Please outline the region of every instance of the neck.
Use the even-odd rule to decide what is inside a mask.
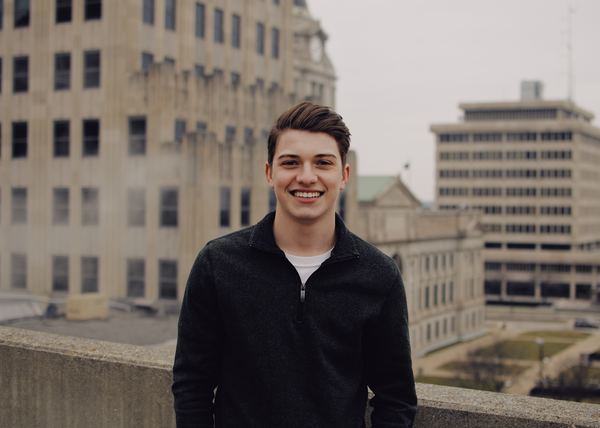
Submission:
[[[296,221],[292,221],[284,216],[275,214],[273,229],[275,240],[280,249],[287,253],[300,256],[309,256],[323,254],[332,248],[335,243],[335,216],[329,216],[317,222],[303,224]]]

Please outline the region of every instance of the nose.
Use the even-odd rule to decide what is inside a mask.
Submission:
[[[311,162],[304,163],[301,170],[296,178],[298,183],[307,184],[311,184],[317,182],[317,176],[314,171]]]

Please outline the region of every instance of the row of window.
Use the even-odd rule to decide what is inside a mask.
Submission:
[[[444,143],[482,142],[497,142],[506,141],[510,142],[521,141],[527,142],[532,141],[572,141],[573,135],[571,131],[561,131],[559,132],[516,132],[500,133],[496,132],[480,133],[444,133],[439,135],[439,142]]]
[[[422,289],[419,288],[419,294],[418,298],[419,302],[419,309],[427,309],[441,305],[449,304],[454,302],[454,283],[452,282],[447,283],[449,284],[443,283],[439,285],[436,284],[431,287],[427,286]]]
[[[147,147],[147,121],[145,116],[129,116],[128,121],[128,155],[145,155]],[[71,121],[60,119],[52,122],[52,153],[54,157],[70,157],[71,135]],[[82,134],[82,157],[99,156],[100,144],[100,119],[87,118],[82,120],[81,130]],[[28,122],[19,121],[11,123],[11,140],[12,158],[27,158],[28,154],[29,136]],[[174,123],[174,142],[182,142],[187,129],[186,121],[182,119],[176,119]],[[237,130],[236,126],[226,125],[225,130],[225,141],[230,143],[237,140]],[[254,129],[247,126],[244,130],[243,141],[245,145],[254,142]],[[207,131],[207,123],[202,121],[196,121],[196,132],[204,135]],[[2,128],[0,123],[0,144]],[[262,137],[266,139],[263,131]],[[0,157],[1,155],[1,143],[0,145]]]
[[[87,50],[83,52],[83,66],[82,85],[84,89],[99,88],[101,83],[101,54],[99,50]],[[71,89],[71,53],[67,52],[57,52],[54,56],[54,69],[53,86],[55,91],[62,91]],[[13,93],[28,93],[30,76],[29,78],[30,66],[29,57],[25,55],[13,56],[12,88]],[[2,90],[2,71],[3,63],[2,58],[0,58],[0,93]]]
[[[162,188],[160,192],[159,209],[159,223],[161,227],[178,227],[178,218],[179,194],[177,188]],[[146,189],[138,188],[127,190],[127,225],[131,227],[146,226]],[[99,224],[100,201],[98,188],[92,187],[82,187],[81,192],[81,226],[95,226]],[[55,187],[52,192],[52,225],[68,225],[70,221],[71,191],[66,187]],[[27,224],[28,212],[27,206],[28,196],[27,188],[14,186],[11,190],[11,224]],[[219,226],[224,227],[231,227],[231,189],[227,187],[220,187],[220,199]],[[240,224],[247,227],[250,223],[251,190],[247,188],[242,188],[240,196]]]
[[[539,159],[550,160],[568,160],[572,159],[572,150],[547,150],[545,151],[508,151],[504,152],[500,151],[479,151],[469,152],[465,151],[457,152],[439,152],[439,160],[457,160],[461,161],[466,160],[523,160],[531,160],[531,161]]]
[[[529,272],[534,272],[539,269],[542,272],[566,273],[573,272],[587,274],[591,274],[594,268],[594,265],[586,264],[576,264],[574,265],[562,263],[540,263],[540,264],[529,262],[509,262],[487,261],[484,266],[485,271],[500,271],[504,268],[506,271]],[[600,270],[600,265],[595,267]]]
[[[537,233],[544,234],[570,234],[572,229],[571,225],[559,224],[548,224],[544,225],[528,224],[504,224],[504,225],[496,223],[485,223],[481,225],[484,231],[490,233],[502,233],[503,228],[505,233],[518,234],[533,234]]]
[[[507,296],[532,297],[536,296],[536,287],[534,281],[506,281],[504,284],[504,291]],[[571,298],[571,288],[569,283],[549,283],[545,282],[540,284],[540,288],[539,292],[541,297]],[[485,295],[502,295],[503,282],[499,280],[486,280],[484,285]],[[592,284],[577,283],[575,286],[575,298],[589,300],[592,296]]]
[[[31,20],[31,4],[30,0],[14,0],[13,17],[13,26],[15,29],[29,27]],[[72,0],[55,0],[55,21],[57,24],[71,22],[73,13]],[[102,0],[84,0],[83,5],[83,19],[87,21],[101,19],[102,15]],[[4,0],[0,0],[0,29],[3,29],[3,10]]]
[[[504,214],[513,215],[536,215],[538,214],[544,216],[570,216],[572,213],[572,208],[569,206],[540,206],[538,211],[538,206],[524,205],[511,206],[491,205],[475,205],[470,207],[479,210],[488,215],[500,215]]]
[[[572,189],[567,187],[546,188],[524,187],[511,187],[507,188],[497,187],[476,187],[472,188],[464,187],[440,187],[438,191],[439,196],[460,197],[468,196],[481,197],[496,197],[500,196],[521,197],[533,197],[537,196],[546,197],[563,197],[567,198],[572,196]]]
[[[533,108],[529,109],[525,108],[517,108],[513,109],[504,109],[474,110],[465,110],[465,121],[484,121],[507,120],[528,120],[551,119],[556,119],[558,116],[558,110],[555,108]]]
[[[497,169],[479,169],[475,170],[463,169],[441,169],[438,174],[440,178],[457,178],[461,179],[476,178],[528,178],[533,179],[538,178],[572,178],[572,169],[511,169],[507,170]]]
[[[126,296],[134,298],[146,296],[146,260],[137,259],[127,259],[126,280]],[[158,260],[158,285],[159,297],[165,299],[177,299],[177,274],[178,266],[176,260]],[[99,258],[95,256],[82,256],[80,260],[81,275],[79,291],[83,293],[95,293],[99,291]],[[69,277],[69,270],[70,258],[66,255],[53,255],[52,260],[52,292],[69,292],[70,288]],[[15,289],[27,289],[27,254],[11,254],[11,267],[10,286]]]

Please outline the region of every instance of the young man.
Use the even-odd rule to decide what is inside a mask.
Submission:
[[[283,113],[272,129],[268,141],[268,161],[265,166],[266,178],[277,198],[276,210],[254,226],[211,241],[199,254],[190,273],[180,315],[173,388],[178,427],[259,428],[363,428],[368,386],[374,393],[371,421],[374,428],[412,427],[417,405],[411,362],[405,294],[399,271],[391,259],[347,230],[342,220],[335,213],[338,197],[348,181],[350,170],[346,163],[350,134],[341,117],[326,107],[304,102]]]

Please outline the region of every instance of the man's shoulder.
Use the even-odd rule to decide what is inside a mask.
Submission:
[[[397,275],[398,269],[397,265],[393,258],[389,256],[372,244],[361,238],[352,232],[348,231],[354,243],[358,256],[359,264],[364,268],[373,273],[377,272],[380,275],[388,275],[393,276]]]
[[[253,225],[227,234],[213,239],[206,243],[205,250],[210,252],[217,251],[215,252],[229,251],[246,247],[248,246],[250,238],[256,225]]]

